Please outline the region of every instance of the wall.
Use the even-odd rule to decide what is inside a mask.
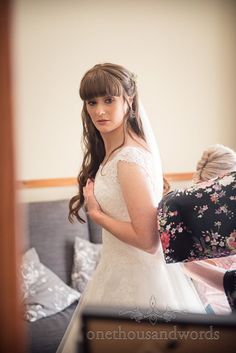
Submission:
[[[140,96],[149,115],[158,141],[165,172],[182,172],[193,171],[203,149],[214,143],[222,143],[236,149],[235,132],[236,123],[234,102],[236,49],[235,44],[235,1],[175,1],[165,0],[122,1],[94,0],[42,1],[15,0],[13,11],[13,54],[15,113],[17,130],[18,178],[22,180],[45,178],[68,177],[77,175],[82,156],[80,147],[81,133],[80,113],[82,104],[78,96],[79,83],[83,73],[97,62],[115,62],[128,67],[137,74]]]

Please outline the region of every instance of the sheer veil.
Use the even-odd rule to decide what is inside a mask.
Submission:
[[[140,118],[141,118],[142,123],[144,132],[148,146],[152,154],[154,163],[154,168],[155,188],[155,192],[157,200],[158,204],[159,203],[162,197],[163,191],[163,175],[161,161],[159,150],[156,139],[154,135],[153,130],[151,126],[149,118],[141,101],[139,101]]]
[[[201,302],[197,292],[190,278],[185,275],[182,270],[182,263],[176,263],[174,264],[166,264],[166,270],[167,270],[165,279],[166,281],[166,286],[168,282],[170,287],[175,290],[175,296],[179,303],[191,303],[191,312],[205,312],[204,308]],[[153,157],[154,163],[155,190],[157,203],[159,203],[162,197],[163,191],[163,175],[161,161],[158,146],[147,114],[142,103],[139,100],[140,117],[143,125],[143,129],[146,137],[146,141],[151,152]],[[165,263],[164,256],[163,256],[163,260]]]

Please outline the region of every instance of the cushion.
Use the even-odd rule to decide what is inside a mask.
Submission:
[[[22,284],[22,297],[24,305],[24,318],[29,321],[35,321],[41,318],[47,317],[59,312],[69,306],[74,302],[79,299],[80,295],[79,293],[68,286],[57,276],[40,262],[36,249],[32,248],[25,253],[23,257],[21,266]]]
[[[29,248],[35,247],[43,264],[49,268],[62,279],[65,283],[70,284],[73,261],[73,252],[74,240],[76,236],[89,240],[89,233],[87,216],[82,208],[81,213],[86,221],[86,223],[80,223],[76,221],[72,224],[68,221],[69,200],[57,200],[55,201],[37,202],[29,203],[27,206],[27,214],[29,233]]]
[[[83,292],[88,282],[91,278],[94,271],[98,263],[100,258],[102,244],[94,244],[84,239],[76,237],[75,241],[74,250],[74,263],[72,273],[72,287],[81,293]]]
[[[183,190],[176,190],[167,194],[162,200],[158,209],[158,217],[162,244],[166,262],[169,263],[182,261],[203,260],[207,258],[214,258],[231,255],[236,253],[236,171],[231,173],[191,187]]]

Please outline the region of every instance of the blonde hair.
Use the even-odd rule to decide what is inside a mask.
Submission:
[[[232,171],[236,171],[236,152],[231,149],[230,148],[220,144],[216,144],[211,146],[203,152],[202,156],[200,160],[197,164],[196,172],[193,177],[193,181],[196,183],[203,182],[216,177]]]

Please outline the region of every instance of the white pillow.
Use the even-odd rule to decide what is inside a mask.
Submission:
[[[76,291],[67,285],[55,274],[40,262],[38,255],[35,249],[31,248],[23,255],[21,267],[22,298],[24,309],[24,318],[29,321],[35,321],[41,318],[50,316],[63,310],[74,302],[80,298],[80,294]]]
[[[100,259],[101,247],[103,246],[100,244],[96,244],[76,236],[74,246],[74,261],[71,278],[72,278],[72,287],[81,293],[83,292],[95,269]]]

